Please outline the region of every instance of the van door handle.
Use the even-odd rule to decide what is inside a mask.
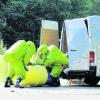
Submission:
[[[72,49],[69,51],[76,51],[78,50]]]

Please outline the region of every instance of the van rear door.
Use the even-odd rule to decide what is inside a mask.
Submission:
[[[89,50],[89,43],[87,29],[83,18],[79,18],[81,19],[66,20],[65,21],[66,34],[67,38],[68,51],[69,59],[69,66],[70,70],[78,70],[82,71],[85,70],[89,70],[89,52],[88,54]]]

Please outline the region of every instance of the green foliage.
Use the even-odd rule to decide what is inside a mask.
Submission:
[[[99,8],[100,8],[99,5],[100,1],[98,0],[6,0],[6,3],[1,3],[0,6],[0,31],[2,34],[2,38],[4,42],[4,44],[7,44],[7,48],[11,45],[16,41],[20,39],[30,40],[34,41],[37,45],[38,47],[39,42],[38,42],[40,34],[40,32],[41,20],[46,19],[51,20],[55,20],[59,22],[59,29],[61,30],[62,25],[63,21],[63,20],[72,18],[83,17],[94,14],[98,14],[100,13]]]
[[[4,44],[2,40],[0,40],[0,55],[4,53],[7,49],[5,45],[4,47]]]
[[[94,0],[92,1],[93,3],[92,4],[91,11],[91,15],[100,15],[100,0]]]

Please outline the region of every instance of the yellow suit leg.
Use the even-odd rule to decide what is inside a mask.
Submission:
[[[17,62],[15,66],[15,71],[17,79],[18,78],[24,79],[26,74],[26,73],[23,62],[21,60]]]
[[[15,67],[13,63],[9,63],[8,76],[9,77],[12,79],[15,74],[15,68],[13,67]]]

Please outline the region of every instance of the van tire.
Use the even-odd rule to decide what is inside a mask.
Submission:
[[[99,81],[99,79],[95,77],[96,78],[90,77],[92,78],[85,78],[84,83],[85,83],[89,85],[97,85]]]

